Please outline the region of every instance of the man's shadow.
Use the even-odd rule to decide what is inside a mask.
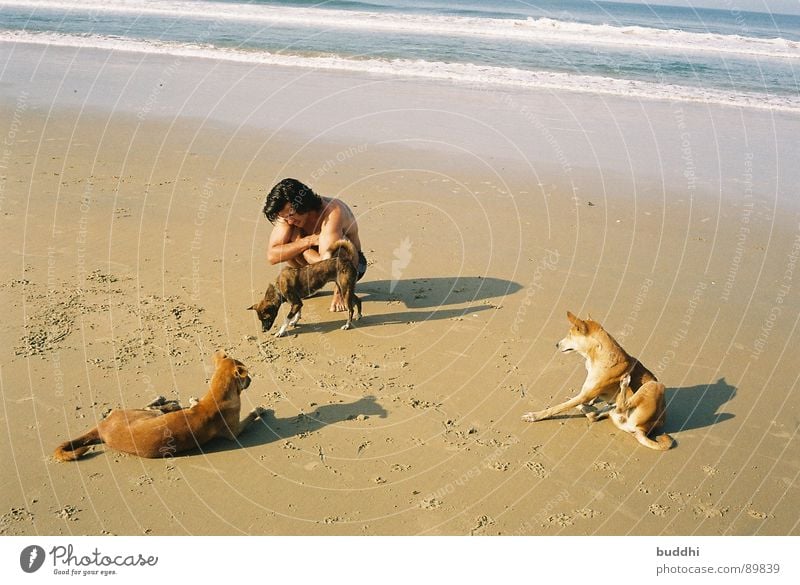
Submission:
[[[457,318],[495,308],[488,300],[497,299],[499,304],[503,297],[518,292],[522,287],[516,282],[490,277],[437,277],[402,280],[383,280],[360,283],[355,291],[363,302],[364,317],[355,323],[355,327],[365,327],[396,323],[416,322]],[[301,321],[299,327],[288,330],[290,334],[300,334],[304,332],[328,333],[342,326],[340,321]],[[333,292],[322,292],[317,296],[327,296]],[[397,311],[400,307],[411,310]],[[481,304],[469,306],[469,302]],[[452,305],[468,305],[458,307]]]
[[[401,302],[406,308],[413,309],[438,308],[443,306],[468,303],[492,299],[500,299],[505,296],[518,292],[523,287],[515,282],[492,277],[470,276],[459,277],[436,277],[399,280],[385,280],[371,281],[357,285],[357,292],[365,302]]]
[[[285,418],[277,418],[271,409],[241,433],[235,442],[222,439],[216,439],[202,447],[202,453],[213,453],[268,444],[277,441],[285,440],[303,434],[316,432],[329,425],[360,418],[376,416],[385,419],[389,414],[377,401],[374,396],[367,396],[351,403],[322,405],[309,413],[303,413]],[[198,450],[187,454],[201,454]]]
[[[724,378],[720,378],[717,382],[713,383],[681,388],[667,388],[665,398],[667,405],[667,416],[664,431],[668,433],[679,433],[683,431],[700,429],[734,418],[734,413],[720,413],[719,410],[736,395],[737,389],[726,382]]]

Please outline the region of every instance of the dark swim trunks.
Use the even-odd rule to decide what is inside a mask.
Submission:
[[[358,254],[357,277],[357,281],[360,281],[366,272],[367,268],[367,260],[363,253],[364,252],[359,251]]]

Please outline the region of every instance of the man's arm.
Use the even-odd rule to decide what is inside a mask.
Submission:
[[[338,240],[345,238],[343,226],[343,214],[340,208],[336,205],[328,214],[321,226],[321,231],[319,235],[319,251],[320,259],[326,259],[331,257],[330,247]]]
[[[290,260],[305,253],[310,253],[312,247],[318,244],[319,240],[319,236],[313,234],[303,237],[298,237],[297,229],[286,223],[278,222],[273,229],[268,243],[267,256],[268,262],[272,265]]]

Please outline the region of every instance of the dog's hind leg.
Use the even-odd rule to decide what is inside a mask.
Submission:
[[[348,309],[348,317],[346,323],[340,328],[343,330],[348,330],[353,327],[352,323],[354,311],[354,306],[358,305],[358,316],[360,319],[361,313],[360,304],[360,299],[357,298],[353,291],[352,287],[347,285],[343,287],[339,286],[344,301]]]
[[[596,422],[604,419],[609,416],[610,411],[614,410],[615,406],[614,404],[605,404],[600,408],[593,407],[594,412],[584,412],[589,420]]]

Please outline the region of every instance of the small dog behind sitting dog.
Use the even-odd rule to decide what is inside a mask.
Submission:
[[[272,327],[282,302],[289,302],[291,306],[284,322],[275,336],[284,337],[289,326],[295,326],[301,317],[302,299],[311,295],[329,282],[335,282],[344,302],[348,308],[347,322],[340,328],[346,330],[351,328],[355,308],[357,308],[357,319],[361,319],[361,301],[355,294],[355,286],[357,279],[357,271],[353,260],[357,258],[356,247],[349,241],[344,239],[336,242],[329,248],[333,257],[300,268],[286,267],[280,272],[274,285],[270,284],[263,299],[247,309],[255,311],[262,325],[262,331],[267,332]]]

